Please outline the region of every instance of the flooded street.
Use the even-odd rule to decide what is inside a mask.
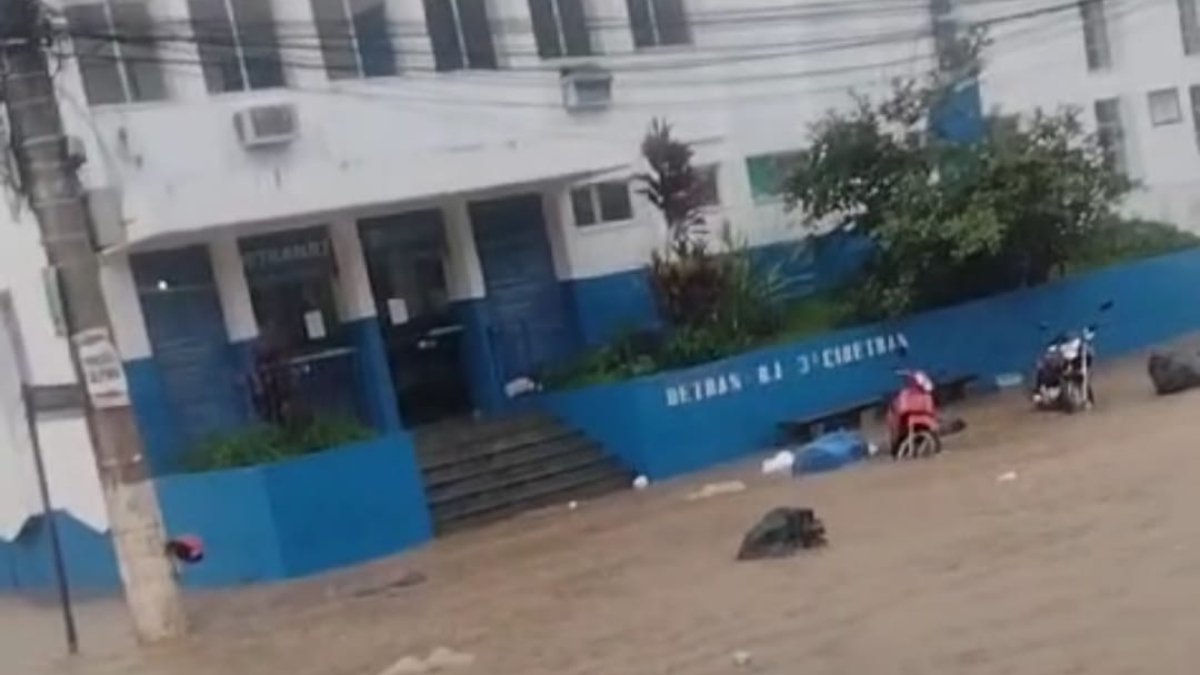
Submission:
[[[707,675],[736,672],[820,675],[1067,675],[1193,675],[1200,652],[1200,443],[1200,392],[1156,401],[1139,362],[1101,373],[1099,410],[1072,418],[1032,414],[1022,400],[995,398],[963,409],[971,428],[947,441],[948,453],[937,460],[896,465],[883,461],[829,475],[798,480],[758,477],[757,463],[728,468],[569,509],[558,509],[438,541],[423,550],[357,569],[295,583],[191,597],[196,634],[185,643],[133,654],[117,604],[88,603],[81,614],[86,656],[72,663],[49,662],[60,641],[54,608],[0,603],[0,641],[6,673],[109,675],[376,675],[402,656],[443,646],[476,655],[470,672],[491,675]],[[736,563],[732,560],[743,533],[763,512],[780,504],[814,507],[829,529],[830,547],[777,562]],[[707,482],[744,479],[747,491],[689,502],[684,496]],[[410,570],[428,576],[419,586],[388,588]],[[735,666],[733,653],[748,652],[750,662]]]

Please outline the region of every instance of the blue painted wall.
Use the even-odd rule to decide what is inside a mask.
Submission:
[[[386,350],[378,320],[375,316],[343,324],[356,351],[355,366],[356,390],[361,400],[360,406],[364,420],[382,433],[399,432],[403,427],[399,414],[395,391],[392,383]]]
[[[125,369],[132,405],[142,439],[144,451],[153,475],[160,475],[173,471],[181,454],[187,450],[187,441],[179,431],[174,411],[167,396],[160,369],[152,357],[123,362]]]
[[[422,544],[431,538],[432,530],[419,471],[410,438],[400,433],[272,465],[212,473],[172,475],[155,481],[169,534],[197,533],[206,543],[206,560],[184,571],[183,583],[189,587],[220,587],[292,578],[369,560]],[[110,592],[120,587],[110,539],[65,515],[58,521],[73,588]],[[49,543],[44,530],[36,522],[14,542],[0,542],[0,591],[50,588],[53,582]]]
[[[636,469],[656,480],[695,470],[766,448],[775,440],[776,424],[781,420],[811,415],[883,396],[896,387],[895,367],[921,367],[936,377],[973,373],[987,378],[1004,373],[1027,371],[1048,336],[1037,327],[1043,320],[1062,330],[1101,321],[1097,344],[1101,358],[1125,354],[1200,328],[1200,249],[1108,269],[1037,288],[1002,295],[893,322],[839,331],[796,343],[759,350],[711,364],[615,384],[543,395],[541,403],[602,442]],[[1098,306],[1107,299],[1115,300],[1115,309],[1100,317]],[[908,357],[901,357],[896,350],[901,343],[909,347]]]
[[[658,316],[653,297],[650,291],[648,273],[644,267],[634,270],[591,278],[570,280],[564,283],[573,306],[583,343],[589,346],[596,346],[612,339],[622,331],[652,329],[658,326]]]
[[[62,545],[68,580],[73,588],[84,590],[104,590],[118,588],[120,583],[111,542],[106,534],[96,532],[66,512],[56,512],[56,521]],[[0,591],[18,589],[41,589],[52,588],[56,582],[53,571],[51,543],[48,530],[42,516],[31,520],[14,541],[0,540]]]

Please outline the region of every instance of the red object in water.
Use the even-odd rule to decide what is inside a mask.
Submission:
[[[899,372],[904,379],[904,385],[892,399],[888,409],[887,420],[892,456],[898,459],[930,456],[941,451],[941,444],[937,407],[934,395],[934,386],[931,380],[924,372],[915,370]]]
[[[172,539],[166,544],[167,554],[180,562],[191,564],[202,561],[204,557],[204,545],[202,539],[196,535],[186,534]]]

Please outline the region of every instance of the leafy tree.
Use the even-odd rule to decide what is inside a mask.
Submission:
[[[1128,179],[1114,168],[1095,137],[1084,132],[1076,109],[1018,117],[993,114],[984,119],[985,136],[971,145],[940,141],[927,131],[930,112],[952,87],[931,77],[926,83],[900,82],[882,102],[858,97],[850,111],[832,112],[811,127],[812,143],[793,165],[784,189],[792,206],[803,206],[809,224],[857,230],[874,240],[877,249],[853,295],[859,318],[877,318],[940,305],[1046,281],[1062,271],[1076,249],[1113,216],[1117,205],[1132,187]]]

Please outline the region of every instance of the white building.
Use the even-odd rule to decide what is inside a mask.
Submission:
[[[847,105],[851,87],[869,93],[898,76],[918,76],[932,65],[931,16],[951,10],[939,0],[221,0],[59,0],[70,33],[57,79],[67,125],[86,158],[82,168],[103,237],[105,289],[149,455],[160,472],[198,438],[252,419],[244,386],[253,344],[267,331],[286,342],[324,404],[346,404],[383,430],[505,406],[504,384],[622,327],[654,320],[640,269],[663,234],[655,213],[627,184],[638,168],[639,143],[652,117],[666,117],[713,171],[713,210],[756,246],[799,237],[772,186],[769,158],[803,147],[806,126],[828,108]],[[1120,100],[1122,156],[1150,186],[1149,211],[1200,229],[1200,217],[1183,187],[1200,177],[1188,52],[1200,49],[1191,0],[1088,0],[1084,7],[1107,18],[1089,70],[1080,7],[1046,0],[959,0],[958,20],[989,19],[995,38],[984,83],[984,101],[1011,109]],[[65,341],[57,332],[42,289],[43,257],[29,211],[13,209],[0,224],[5,244],[0,283],[11,289],[36,382],[59,383],[72,379]],[[70,419],[62,443],[87,458],[82,422]]]
[[[1059,15],[1046,11],[1057,4],[1040,0],[1014,0],[1010,2],[965,2],[960,13],[966,21],[999,15],[1030,14],[1024,21],[1008,21],[994,28],[983,79],[984,106],[1022,112],[1065,105],[1077,106],[1083,113],[1083,122],[1096,125],[1114,158],[1142,187],[1130,198],[1130,211],[1200,232],[1200,4],[1195,0],[1083,0],[1076,11]]]

